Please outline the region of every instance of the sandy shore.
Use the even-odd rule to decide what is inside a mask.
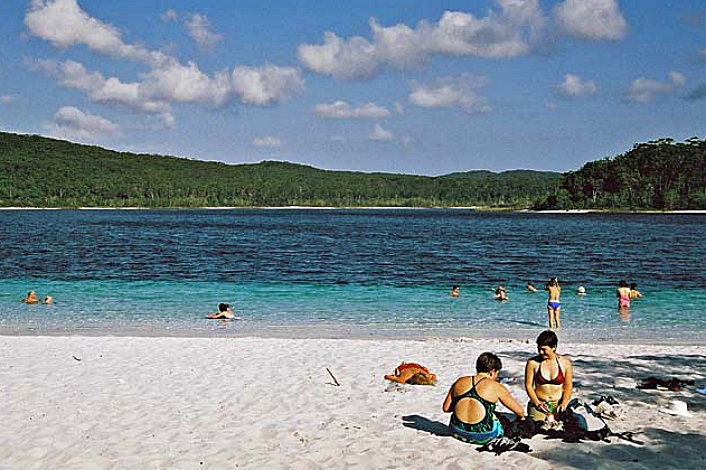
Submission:
[[[387,340],[216,338],[44,337],[1,337],[0,394],[3,424],[0,430],[0,468],[275,468],[289,469],[346,468],[501,468],[512,469],[575,468],[643,469],[648,468],[706,468],[706,397],[692,392],[639,391],[628,382],[654,375],[706,380],[706,346],[560,345],[560,351],[571,356],[575,363],[576,396],[587,400],[608,392],[623,403],[624,417],[610,424],[614,431],[642,431],[646,445],[640,446],[625,442],[569,444],[536,436],[528,442],[535,451],[529,454],[509,453],[498,456],[475,452],[474,447],[444,435],[448,416],[439,409],[447,389],[456,377],[469,372],[479,352],[490,350],[500,354],[507,375],[521,376],[525,360],[534,350],[532,343],[506,340]],[[422,362],[440,375],[437,387],[405,386],[389,392],[383,377],[402,360]],[[658,412],[659,403],[676,398],[688,402],[693,418],[676,417]],[[521,384],[511,386],[512,394],[526,402]],[[342,386],[335,387],[325,368],[329,367]]]

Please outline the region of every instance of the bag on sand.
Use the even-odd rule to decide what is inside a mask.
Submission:
[[[577,437],[596,441],[605,439],[612,434],[608,426],[600,416],[594,412],[590,405],[582,402],[577,399],[573,399],[567,406],[566,419],[566,423],[567,431],[571,430],[579,435]]]

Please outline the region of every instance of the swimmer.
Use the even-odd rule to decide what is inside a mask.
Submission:
[[[621,311],[630,308],[631,291],[626,281],[624,280],[619,281],[619,286],[617,290],[618,306]]]
[[[507,295],[505,288],[501,285],[500,285],[495,289],[494,299],[500,301],[506,301],[510,299]]]
[[[205,318],[212,319],[233,319],[235,315],[231,310],[229,304],[224,303],[220,303],[218,307],[220,312],[211,314]]]
[[[22,299],[22,303],[23,302],[27,304],[35,304],[39,302],[39,301],[36,296],[34,291],[29,291],[26,297]]]
[[[459,286],[455,285],[453,285],[450,294],[450,296],[455,297],[459,297]]]
[[[538,290],[534,285],[529,282],[527,282],[527,290],[531,292],[537,292]]]
[[[53,304],[53,297],[49,295],[46,295],[43,301],[43,302],[45,305],[49,305]]]
[[[561,288],[557,278],[553,276],[545,286],[545,290],[549,290],[549,296],[547,305],[549,325],[549,329],[553,331],[556,326],[556,330],[560,329],[560,313],[561,305],[560,300]]]
[[[637,290],[637,284],[633,282],[633,283],[630,284],[630,299],[634,299],[641,298],[642,294]]]
[[[577,290],[577,295],[582,296],[584,296],[586,294],[586,290],[583,286],[579,286]]]

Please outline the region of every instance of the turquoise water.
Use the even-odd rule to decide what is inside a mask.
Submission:
[[[562,322],[566,335],[588,340],[650,340],[699,342],[706,329],[706,275],[703,264],[706,241],[706,217],[698,215],[600,215],[486,214],[455,210],[385,211],[311,211],[234,210],[230,211],[16,211],[0,213],[0,332],[7,334],[59,334],[70,333],[174,335],[399,336],[466,336],[522,337],[536,333],[546,326],[546,292],[528,293],[523,286],[528,279],[540,286],[549,276],[558,276],[563,285]],[[634,301],[629,315],[618,314],[614,286],[620,278],[637,282],[645,298]],[[243,319],[226,323],[202,318],[227,301]],[[55,297],[55,305],[25,305],[19,302],[29,289]],[[492,301],[493,287],[500,282],[509,289],[510,302]],[[458,300],[447,295],[452,283],[462,286]],[[574,295],[579,284],[589,290],[585,298]]]

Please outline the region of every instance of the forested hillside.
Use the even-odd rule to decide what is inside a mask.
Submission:
[[[664,210],[687,209],[706,209],[706,140],[692,139],[677,144],[671,139],[663,139],[635,145],[631,150],[614,158],[607,158],[587,163],[579,170],[566,173],[559,189],[534,208],[541,209],[655,209]]]
[[[560,173],[522,170],[499,173],[476,171],[433,177],[396,174],[329,171],[292,163],[268,161],[257,164],[235,165],[163,156],[125,153],[36,136],[0,133],[0,206],[68,207],[91,206],[136,207],[269,206],[295,205],[318,206],[528,206],[541,200],[558,187],[562,177]]]

